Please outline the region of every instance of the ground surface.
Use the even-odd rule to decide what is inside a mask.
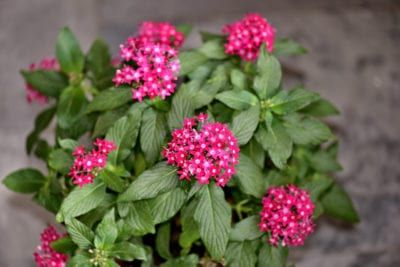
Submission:
[[[136,29],[138,22],[145,20],[169,20],[176,23],[187,22],[197,25],[197,29],[218,31],[223,24],[238,18],[245,12],[254,11],[262,12],[277,28],[280,36],[291,36],[309,48],[310,54],[304,57],[284,60],[304,73],[303,81],[307,87],[317,91],[337,104],[342,112],[342,117],[332,120],[338,131],[341,141],[340,160],[345,170],[339,174],[339,179],[353,197],[362,219],[360,224],[351,228],[336,225],[328,221],[320,222],[318,231],[307,243],[306,247],[296,250],[293,256],[297,261],[299,267],[391,267],[400,266],[400,163],[400,64],[400,5],[394,1],[358,1],[354,0],[324,1],[296,1],[292,0],[274,1],[249,0],[245,1],[212,0],[194,1],[135,1],[129,0],[117,1],[73,0],[65,1],[43,0],[0,0],[0,152],[0,177],[17,168],[29,165],[38,166],[39,162],[25,156],[23,139],[32,127],[32,120],[41,107],[26,105],[24,97],[23,83],[17,71],[44,56],[53,54],[53,45],[59,28],[68,24],[77,35],[86,50],[95,36],[101,36],[108,41],[116,52],[120,42]],[[33,266],[31,253],[38,241],[38,234],[51,217],[25,197],[13,194],[0,185],[0,267],[16,267]],[[192,37],[187,44],[192,47],[198,41],[198,37]]]

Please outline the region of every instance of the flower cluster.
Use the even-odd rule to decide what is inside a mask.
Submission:
[[[133,99],[141,102],[146,97],[152,99],[158,96],[164,99],[172,94],[175,90],[177,77],[180,67],[177,48],[181,46],[183,42],[183,34],[175,29],[175,27],[168,23],[144,22],[141,26],[139,35],[135,37],[129,37],[125,43],[120,46],[120,56],[125,63],[121,68],[117,70],[113,81],[117,86],[124,85],[133,86],[132,95]]]
[[[277,187],[273,187],[269,189],[267,195],[263,199],[263,209],[261,213],[261,221],[259,225],[260,231],[265,232],[270,232],[270,237],[269,242],[276,247],[281,240],[283,246],[298,246],[303,245],[307,236],[313,232],[315,226],[312,219],[314,209],[314,205],[307,192],[292,185],[287,186]]]
[[[275,29],[269,24],[267,20],[258,14],[249,14],[243,18],[243,19],[232,24],[226,25],[223,29],[224,33],[228,34],[227,41],[225,45],[225,53],[233,55],[238,55],[245,60],[251,61],[257,58],[261,46],[264,42],[269,52],[272,52],[274,44],[275,34]]]
[[[38,267],[65,267],[67,259],[67,255],[57,252],[51,248],[51,243],[57,240],[62,237],[56,230],[53,226],[48,226],[41,234],[41,243],[36,249],[33,255]]]
[[[190,180],[193,175],[200,184],[208,184],[212,177],[218,185],[223,186],[227,184],[232,176],[235,172],[235,166],[238,162],[239,154],[239,148],[236,139],[226,125],[221,123],[209,123],[205,122],[208,116],[204,114],[200,114],[199,116],[192,118],[185,119],[183,128],[175,130],[172,134],[172,139],[163,151],[163,155],[167,160],[168,164],[177,166],[180,179],[185,179]]]
[[[83,146],[79,146],[74,150],[73,155],[75,157],[73,165],[70,170],[69,174],[73,179],[73,183],[78,185],[81,187],[86,184],[92,183],[94,178],[96,177],[100,170],[104,168],[106,164],[108,155],[111,151],[117,149],[113,142],[101,139],[97,139],[94,143],[95,148],[88,153]]]
[[[140,101],[147,96],[152,99],[159,95],[163,99],[164,99],[175,91],[177,76],[180,67],[176,50],[166,45],[149,43],[145,44],[140,44],[140,40],[136,38],[129,38],[125,44],[121,46],[121,56],[126,62],[133,61],[135,66],[125,65],[120,69],[117,70],[113,81],[118,86],[124,84],[134,86],[136,89],[132,89],[133,99]]]
[[[59,70],[59,66],[58,61],[54,58],[45,58],[42,60],[37,64],[33,63],[29,66],[29,71],[42,70]],[[47,96],[44,95],[35,89],[32,85],[28,84],[26,84],[26,98],[28,102],[28,103],[32,103],[33,101],[37,101],[38,103],[43,104],[47,103]]]
[[[139,37],[142,43],[147,43],[149,42],[162,44],[178,48],[182,46],[184,39],[183,33],[179,32],[174,26],[167,22],[156,22],[146,21],[148,22],[143,22],[139,30]]]

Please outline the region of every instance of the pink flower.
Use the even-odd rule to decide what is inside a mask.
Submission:
[[[67,255],[57,252],[51,248],[51,243],[61,238],[62,237],[56,230],[53,226],[48,226],[41,234],[41,243],[36,249],[33,255],[38,267],[62,267],[66,266]]]
[[[264,42],[269,52],[272,52],[274,46],[275,30],[268,22],[265,18],[258,14],[248,14],[243,19],[232,24],[226,25],[223,29],[224,33],[228,34],[227,41],[225,45],[225,53],[232,55],[237,55],[247,61],[251,61],[257,58],[261,46]]]
[[[79,146],[74,149],[73,156],[75,157],[73,165],[70,170],[69,176],[71,176],[73,180],[73,183],[78,185],[81,187],[86,184],[94,182],[92,181],[97,175],[106,165],[107,161],[107,157],[110,152],[117,148],[113,142],[102,139],[95,139],[97,140],[93,143],[96,148],[89,152],[86,152],[84,146]]]
[[[144,43],[140,38],[129,37],[125,44],[121,45],[120,54],[128,65],[123,65],[122,68],[118,69],[113,80],[116,86],[125,85],[133,86],[132,93],[133,99],[140,102],[146,97],[152,99],[158,96],[164,99],[169,96],[175,91],[177,76],[179,69],[179,61],[177,57],[177,51],[169,46],[164,44],[156,44],[149,42]]]
[[[139,30],[139,39],[144,43],[148,43],[148,42],[161,44],[171,46],[177,48],[181,47],[183,43],[184,39],[183,33],[179,32],[174,26],[167,22],[156,22],[148,21],[142,23]]]
[[[55,58],[45,58],[39,62],[39,64],[32,63],[29,67],[30,72],[31,71],[40,70],[59,70],[60,66]],[[47,96],[44,95],[35,89],[32,85],[28,84],[26,84],[26,98],[28,103],[33,103],[31,102],[36,101],[41,104],[46,104],[48,100]]]
[[[270,233],[269,243],[275,246],[281,241],[283,246],[299,246],[303,245],[305,240],[313,231],[315,226],[312,218],[314,209],[314,205],[310,198],[309,194],[305,191],[293,185],[287,185],[289,186],[271,187],[262,201],[263,209],[261,213],[261,221],[259,225],[260,231]]]
[[[200,184],[208,184],[213,177],[218,185],[223,186],[227,184],[235,172],[235,166],[238,162],[239,154],[239,148],[236,139],[226,125],[221,123],[209,123],[205,122],[207,115],[201,114],[197,117],[185,119],[183,128],[175,130],[172,134],[172,139],[162,153],[167,160],[168,164],[177,166],[180,179],[190,180],[194,176]]]

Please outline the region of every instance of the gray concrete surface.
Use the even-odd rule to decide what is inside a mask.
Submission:
[[[24,152],[24,137],[31,129],[34,117],[41,107],[26,104],[24,96],[24,84],[18,73],[20,69],[44,56],[54,54],[54,41],[60,26],[69,25],[77,35],[86,50],[96,35],[105,38],[116,52],[121,41],[136,29],[139,22],[145,20],[167,20],[178,23],[183,22],[195,24],[197,29],[218,31],[222,25],[238,18],[243,14],[250,11],[262,12],[276,27],[280,36],[290,36],[302,43],[310,50],[311,54],[298,58],[284,59],[285,63],[295,67],[304,73],[302,80],[307,87],[317,91],[337,104],[342,112],[341,117],[330,120],[338,132],[341,141],[340,160],[345,169],[337,176],[353,197],[362,219],[360,224],[351,228],[325,220],[319,223],[317,232],[308,241],[305,247],[296,249],[292,255],[300,267],[400,267],[400,164],[400,64],[400,4],[395,1],[363,1],[357,0],[319,1],[305,0],[259,1],[255,0],[241,1],[224,0],[182,1],[174,0],[154,1],[56,0],[0,0],[0,167],[0,177],[17,168],[30,165],[40,166],[39,162],[26,156]],[[44,225],[52,220],[51,216],[29,201],[29,197],[17,195],[0,186],[0,266],[33,267],[31,254],[38,241],[38,235]],[[193,46],[200,40],[197,36],[192,36],[186,45]]]

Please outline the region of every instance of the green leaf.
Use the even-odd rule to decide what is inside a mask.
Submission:
[[[223,257],[229,237],[231,220],[231,210],[229,205],[225,199],[223,189],[212,184],[205,186],[198,192],[199,198],[199,203],[195,212],[194,218],[198,225],[200,230],[200,235],[207,250],[214,259],[219,260]]]
[[[129,209],[126,221],[131,228],[131,233],[136,236],[141,236],[150,233],[154,234],[155,232],[154,221],[152,216],[150,207],[147,200],[143,201],[138,201],[129,203]]]
[[[356,223],[360,221],[359,215],[358,215],[356,210],[350,198],[344,189],[340,185],[336,184],[323,196],[322,201],[323,208],[325,213],[330,216],[350,223]]]
[[[131,88],[115,88],[113,87],[103,91],[99,94],[95,96],[92,102],[88,105],[87,112],[102,111],[111,110],[119,107],[131,101],[132,99],[131,92]]]
[[[140,132],[140,144],[145,156],[147,162],[152,164],[158,160],[161,154],[162,147],[166,135],[166,131],[165,118],[163,114],[155,111],[150,108],[144,112],[142,120],[142,124]]]
[[[104,216],[102,220],[98,225],[96,229],[95,236],[96,234],[94,242],[96,247],[97,248],[108,248],[112,246],[116,240],[118,236],[118,229],[115,220],[115,215],[114,208],[113,208]]]
[[[48,143],[48,142],[42,139],[39,139],[36,145],[35,149],[34,154],[36,157],[45,161],[47,160],[50,153],[52,149]]]
[[[246,76],[241,70],[237,69],[232,69],[230,73],[230,78],[231,82],[234,86],[234,87],[239,89],[244,90],[248,88],[247,82],[247,78]]]
[[[16,192],[21,193],[33,193],[38,191],[45,183],[46,179],[41,172],[35,169],[31,168],[27,168],[25,169],[21,169],[13,172],[6,176],[4,180],[3,179],[3,184],[9,189]]]
[[[187,24],[180,24],[176,26],[176,28],[179,32],[183,33],[186,39],[190,34],[191,32],[193,27],[191,26],[193,25]]]
[[[107,111],[98,116],[97,120],[95,124],[92,136],[92,138],[104,135],[106,134],[109,128],[113,126],[115,122],[125,115],[127,111],[127,107],[123,105],[123,107],[113,110]]]
[[[179,244],[182,248],[186,248],[187,250],[188,251],[194,242],[200,238],[200,235],[198,226],[195,220],[194,219],[194,214],[196,210],[198,203],[199,202],[195,199],[194,199],[187,205],[181,210],[181,216],[182,232],[179,237]]]
[[[65,237],[60,238],[50,243],[51,247],[51,248],[60,253],[72,253],[76,250],[77,246],[75,244],[69,236],[65,236]]]
[[[160,265],[162,267],[195,267],[199,266],[199,260],[198,255],[193,254],[189,254],[191,255],[183,256],[178,258],[172,259],[170,259],[166,262]]]
[[[149,204],[151,208],[151,212],[153,217],[156,224],[163,222],[169,219],[175,215],[180,209],[186,200],[186,194],[181,188],[176,188],[172,190],[159,195],[155,198],[149,200]]]
[[[192,97],[193,97],[191,93],[188,89],[186,84],[183,84],[174,95],[172,101],[172,106],[170,110],[167,115],[168,125],[171,131],[177,128],[181,128],[183,124],[183,120],[186,118],[192,117],[194,113],[194,108],[192,102]]]
[[[91,264],[90,257],[85,253],[83,254],[77,254],[70,259],[67,263],[67,267],[93,267],[92,262]]]
[[[120,265],[112,259],[107,259],[105,263],[104,267],[120,267]]]
[[[298,110],[303,108],[316,101],[320,98],[318,94],[314,92],[308,91],[302,88],[297,88],[288,92],[286,91],[280,91],[278,94],[271,98],[271,102],[270,109],[275,113],[281,115],[291,113]]]
[[[51,97],[58,97],[64,88],[68,87],[68,78],[63,74],[56,71],[40,70],[34,71],[21,71],[22,75],[26,81],[26,83],[30,85],[38,91],[44,95]]]
[[[258,262],[257,267],[285,267],[286,265],[288,253],[288,248],[286,247],[275,247],[270,245],[266,242],[263,242],[263,244],[260,250],[258,258]]]
[[[79,144],[76,140],[65,138],[67,139],[58,139],[58,142],[61,148],[66,150],[71,151],[75,150],[75,149]]]
[[[247,217],[246,219],[242,220],[235,225],[231,231],[229,239],[232,241],[238,241],[253,240],[258,238],[262,236],[263,233],[259,230],[258,224],[260,223],[260,218],[257,214],[253,216]]]
[[[310,115],[318,117],[322,117],[341,114],[340,113],[339,111],[332,103],[325,99],[319,99],[301,110],[301,112]]]
[[[290,39],[284,38],[282,39],[277,39],[274,44],[274,48],[273,53],[276,56],[282,56],[280,55],[286,56],[299,55],[308,53],[307,49],[302,46],[296,42]]]
[[[215,98],[231,108],[238,110],[244,110],[256,105],[257,105],[258,101],[257,97],[251,93],[247,91],[241,90],[228,90],[230,91],[225,91],[216,95]]]
[[[239,145],[243,145],[247,144],[252,137],[258,125],[260,118],[260,106],[256,105],[246,110],[242,111],[234,116],[232,122],[232,133],[236,138]]]
[[[124,191],[126,187],[125,184],[124,180],[119,177],[119,176],[115,174],[111,171],[107,169],[105,169],[100,172],[97,178],[102,180],[105,184],[108,187],[114,191],[119,193]]]
[[[203,42],[206,42],[214,39],[218,39],[222,40],[226,37],[224,35],[212,33],[204,31],[200,31],[201,38]]]
[[[156,242],[155,240],[156,245],[156,249],[158,253],[162,258],[167,259],[168,259],[172,257],[170,250],[170,245],[171,229],[171,225],[170,223],[166,223],[159,226],[156,236]]]
[[[278,60],[273,56],[269,54],[264,45],[263,44],[260,50],[260,54],[257,61],[257,74],[255,78],[254,77],[253,87],[255,91],[261,100],[263,100],[273,95],[278,88],[281,82],[282,74],[281,67]]]
[[[236,167],[236,173],[234,177],[236,178],[239,184],[239,188],[245,193],[253,196],[257,198],[261,198],[264,194],[266,189],[264,185],[264,181],[262,171],[250,158],[245,155],[241,153],[239,159],[239,163]]]
[[[56,111],[56,106],[54,106],[49,108],[42,111],[35,119],[34,125],[34,129],[32,131],[28,136],[26,140],[26,150],[29,155],[37,143],[39,139],[39,136],[43,130],[45,130],[51,122],[53,118]]]
[[[313,176],[302,184],[302,188],[306,189],[309,193],[312,200],[315,203],[319,200],[320,196],[328,190],[331,186],[333,182],[332,178],[326,175],[320,174],[314,174]]]
[[[56,149],[51,152],[49,156],[48,163],[51,168],[64,175],[68,174],[70,168],[73,164],[73,158],[71,154],[64,151],[65,150],[60,149]]]
[[[168,165],[164,162],[160,162],[151,168],[142,173],[137,179],[132,182],[128,189],[119,196],[118,199],[119,202],[130,201],[153,198],[162,193],[169,191],[177,186],[179,180],[176,173],[176,169],[173,167]]]
[[[78,121],[83,114],[87,106],[87,102],[84,91],[81,87],[68,87],[61,94],[57,110],[57,120],[58,124],[61,128],[65,129],[69,128]]]
[[[96,223],[100,222],[107,212],[114,206],[115,202],[116,196],[106,193],[105,197],[104,198],[100,204],[95,208],[90,211],[79,217],[80,221],[87,225],[88,227],[92,228]]]
[[[106,136],[106,139],[115,143],[117,149],[109,153],[108,162],[114,165],[123,160],[131,153],[131,149],[135,146],[137,137],[139,132],[140,125],[141,119],[141,109],[134,109],[132,112],[116,121],[112,128],[109,129]]]
[[[127,242],[122,242],[114,245],[113,248],[111,252],[112,256],[113,256],[121,260],[128,261],[133,261],[134,259],[143,260],[147,260],[147,254],[145,250],[142,246],[135,244],[134,244]]]
[[[268,153],[274,165],[280,169],[284,168],[285,165],[292,152],[292,148],[293,146],[292,141],[290,137],[286,132],[283,126],[279,121],[275,119],[271,126],[267,131],[264,127],[260,127],[255,136],[258,143],[259,143],[263,146],[264,150],[268,151]]]
[[[112,80],[114,73],[114,69],[111,64],[111,57],[108,46],[103,40],[97,39],[93,43],[87,55],[86,60],[86,66],[89,72],[89,76],[95,87],[99,89],[104,89],[113,85]]]
[[[224,43],[223,45],[223,40],[217,39],[212,39],[203,44],[198,50],[210,59],[222,59],[227,58],[227,54],[225,54]]]
[[[62,202],[63,198],[63,196],[58,192],[54,192],[48,188],[46,187],[42,187],[33,198],[33,202],[34,201],[49,211],[55,214],[58,212]]]
[[[94,234],[91,229],[77,219],[70,217],[65,222],[67,231],[73,242],[79,246],[79,248],[86,249],[92,247],[94,238]]]
[[[104,183],[100,182],[96,181],[91,184],[84,185],[82,188],[78,187],[74,188],[69,195],[65,198],[63,202],[60,211],[58,216],[57,214],[57,220],[60,221],[69,217],[76,217],[80,215],[84,214],[94,209],[99,206],[102,202],[106,195],[106,187]]]
[[[257,257],[255,249],[252,245],[250,241],[245,241],[241,242],[231,242],[229,243],[225,254],[227,266],[234,267],[254,267],[257,261]]]
[[[196,109],[204,106],[209,104],[214,99],[215,95],[225,87],[228,83],[228,73],[230,65],[226,64],[218,65],[212,73],[210,78],[202,85],[200,89],[196,89],[194,93],[195,93],[192,100],[193,104]]]
[[[262,146],[253,138],[250,141],[246,146],[241,148],[241,152],[249,157],[259,168],[263,169],[265,164],[265,152]]]
[[[312,168],[320,172],[333,172],[342,170],[342,169],[341,165],[337,162],[337,160],[334,155],[332,155],[327,151],[321,150],[315,153],[314,153],[308,157],[308,160]]]
[[[291,116],[287,116],[285,119],[284,125],[287,132],[293,141],[294,143],[302,145],[307,145],[309,144],[316,145],[328,140],[333,137],[333,136],[328,126],[316,119],[311,117],[304,117],[302,118],[294,114]]]
[[[180,76],[184,76],[193,71],[198,67],[206,62],[208,59],[205,55],[199,52],[193,51],[188,51],[186,52],[182,52],[179,54],[180,66]]]
[[[62,70],[67,73],[82,73],[84,66],[84,61],[85,61],[83,53],[79,44],[76,38],[69,28],[65,27],[61,31],[58,36],[56,47],[56,55],[57,59],[60,64]]]

